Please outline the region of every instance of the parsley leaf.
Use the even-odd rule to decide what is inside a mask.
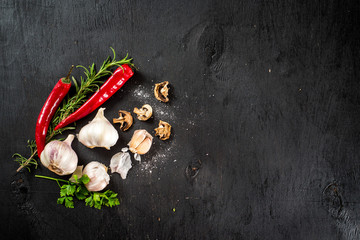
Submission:
[[[115,206],[120,205],[119,199],[115,197],[112,197],[108,199],[108,206],[111,207]]]
[[[98,192],[89,192],[85,186],[90,180],[88,176],[84,174],[80,179],[74,174],[75,183],[61,179],[53,178],[44,176],[36,175],[36,177],[48,179],[52,180],[57,181],[60,187],[60,196],[57,200],[57,204],[65,205],[66,208],[74,208],[74,197],[80,200],[85,200],[85,206],[93,207],[100,210],[102,206],[112,207],[120,205],[119,199],[117,197],[118,194],[110,190],[106,190],[104,193]],[[60,186],[60,182],[65,183]]]
[[[70,195],[68,196],[73,196],[76,189],[76,185],[72,184],[63,184],[65,185],[61,186],[60,192],[60,196],[65,196]]]
[[[89,195],[89,192],[84,185],[79,185],[77,188],[76,193],[75,191],[75,196],[80,200],[84,200],[86,197],[87,196]]]
[[[71,197],[65,197],[65,207],[70,208],[74,208],[73,198]]]
[[[81,183],[85,185],[85,184],[89,183],[90,179],[85,173],[79,180],[80,185]]]
[[[93,196],[92,195],[90,196],[89,197],[85,199],[86,205],[87,206],[93,207],[94,205]]]
[[[63,204],[65,199],[65,196],[57,199],[57,204]]]

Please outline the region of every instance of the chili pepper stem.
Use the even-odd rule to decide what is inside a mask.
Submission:
[[[37,152],[37,150],[35,150],[33,154],[28,158],[26,162],[17,169],[17,173],[18,172],[22,169],[28,165],[31,160],[35,155]]]

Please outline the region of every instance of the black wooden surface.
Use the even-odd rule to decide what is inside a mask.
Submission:
[[[0,0],[0,13],[1,165],[0,184],[1,238],[12,239],[309,239],[359,239],[360,209],[359,164],[359,95],[359,1],[117,1],[60,1],[50,0],[28,1]],[[81,64],[87,66],[93,62],[100,64],[110,53],[110,46],[116,50],[119,58],[129,53],[138,69],[134,77],[105,104],[105,116],[109,119],[115,117],[119,109],[131,110],[147,102],[154,107],[154,118],[148,122],[136,122],[129,132],[121,133],[117,145],[110,151],[100,149],[88,150],[75,139],[73,146],[79,156],[80,165],[95,160],[108,164],[112,155],[126,145],[135,129],[144,128],[152,132],[160,119],[172,123],[174,131],[170,140],[162,142],[155,137],[153,147],[140,164],[135,162],[125,181],[113,174],[108,188],[119,193],[121,205],[115,208],[91,209],[82,202],[75,202],[75,209],[68,209],[56,203],[59,189],[55,182],[34,178],[35,174],[55,176],[42,166],[30,173],[25,171],[16,174],[17,165],[10,157],[16,152],[27,155],[26,140],[33,139],[37,116],[45,100],[57,80],[65,75],[72,64]],[[171,81],[171,103],[166,104],[155,101],[152,92],[153,85],[164,80]],[[94,113],[79,122],[75,133],[93,117]],[[187,170],[189,166],[199,168],[197,175]],[[73,74],[78,78],[82,72],[78,68]]]

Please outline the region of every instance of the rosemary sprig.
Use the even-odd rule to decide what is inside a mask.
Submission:
[[[102,84],[101,78],[113,74],[110,70],[111,68],[116,66],[118,67],[123,64],[134,65],[131,63],[132,59],[128,59],[128,54],[124,58],[118,61],[116,60],[116,56],[115,52],[112,47],[111,49],[114,55],[112,59],[109,57],[105,60],[99,70],[100,71],[96,71],[94,63],[87,68],[81,65],[78,65],[77,68],[83,68],[86,78],[80,77],[80,86],[74,77],[72,79],[75,86],[76,93],[73,97],[69,98],[64,102],[62,107],[58,109],[54,116],[50,129],[50,135],[54,128],[58,124],[82,105],[82,104],[86,102],[88,95],[98,90],[100,85]]]
[[[22,168],[26,167],[30,173],[30,169],[28,165],[32,165],[35,166],[35,170],[37,168],[38,164],[38,163],[34,157],[37,154],[36,143],[34,140],[28,140],[28,145],[27,145],[30,150],[30,157],[28,158],[23,157],[21,154],[17,153],[16,153],[11,157],[15,158],[15,161],[19,163],[20,166],[18,170],[19,172]]]
[[[112,74],[111,69],[114,67],[118,67],[123,64],[127,64],[133,66],[132,62],[131,64],[132,58],[128,59],[128,54],[122,60],[116,60],[115,50],[112,47],[111,49],[113,53],[113,59],[109,56],[103,63],[98,71],[97,71],[94,63],[87,68],[81,65],[78,65],[77,68],[83,68],[84,70],[85,77],[80,76],[80,84],[73,76],[72,78],[75,88],[75,93],[72,97],[68,96],[63,102],[62,105],[56,112],[49,127],[46,139],[48,143],[52,139],[57,135],[61,134],[67,130],[72,130],[76,128],[72,126],[62,128],[55,131],[54,128],[63,120],[79,108],[82,104],[86,102],[90,94],[98,90],[103,82],[103,77],[108,76]],[[28,146],[30,149],[30,156],[31,157],[27,158],[18,153],[14,154],[15,160],[20,166],[17,170],[18,173],[22,168],[26,167],[30,171],[29,165],[34,165],[36,169],[38,164],[36,159],[37,153],[36,145],[35,141],[28,141]]]

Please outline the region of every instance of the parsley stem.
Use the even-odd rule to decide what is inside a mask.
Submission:
[[[59,181],[64,182],[69,184],[69,181],[61,179],[49,177],[41,175],[35,175],[35,177],[47,179],[59,182]]]

